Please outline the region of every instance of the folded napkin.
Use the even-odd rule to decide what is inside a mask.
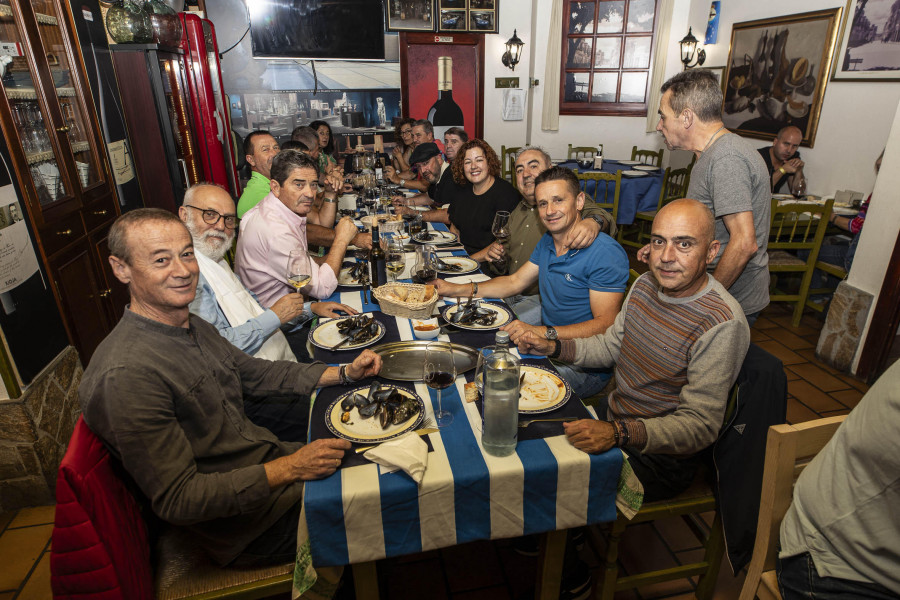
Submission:
[[[400,468],[405,472],[418,484],[422,481],[428,460],[428,447],[425,441],[417,434],[413,432],[409,433],[396,439],[385,442],[365,452],[363,456],[369,460],[385,467],[381,472],[392,472]]]

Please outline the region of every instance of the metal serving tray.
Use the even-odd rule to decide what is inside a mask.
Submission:
[[[372,347],[372,351],[381,356],[383,363],[379,376],[387,379],[403,381],[421,381],[423,377],[423,367],[425,360],[425,351],[428,344],[434,340],[422,340],[420,341],[405,341],[388,343]],[[475,368],[479,351],[471,347],[453,343],[452,347],[458,376]]]

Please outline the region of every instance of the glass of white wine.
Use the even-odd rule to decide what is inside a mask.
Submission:
[[[387,258],[386,261],[386,270],[392,275],[394,283],[398,280],[400,273],[405,269],[405,258],[403,242],[395,237],[388,244],[386,251]]]
[[[309,284],[311,280],[311,265],[307,250],[300,248],[290,251],[289,255],[286,275],[288,283],[299,293],[301,289]]]

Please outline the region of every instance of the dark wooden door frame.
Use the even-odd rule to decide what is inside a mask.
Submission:
[[[471,137],[483,138],[484,86],[485,88],[484,74],[485,46],[484,35],[452,33],[448,32],[442,34],[401,32],[400,37],[401,95],[403,106],[403,117],[409,117],[410,95],[407,67],[408,63],[408,46],[413,45],[469,45],[475,47],[478,57],[475,67],[476,97],[475,123],[474,134],[469,132]]]
[[[900,234],[898,234],[874,309],[869,327],[863,346],[856,372],[857,377],[868,382],[875,378],[883,369],[900,323]]]

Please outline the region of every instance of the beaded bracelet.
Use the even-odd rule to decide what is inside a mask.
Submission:
[[[350,385],[355,382],[347,373],[347,365],[341,365],[339,372],[339,377],[341,385]]]
[[[620,436],[616,421],[611,421],[610,424],[611,424],[613,428],[614,442],[614,447],[619,447]]]
[[[628,446],[630,439],[630,432],[628,428],[624,422],[618,422],[622,429],[622,434],[623,438],[622,443],[622,447]]]

